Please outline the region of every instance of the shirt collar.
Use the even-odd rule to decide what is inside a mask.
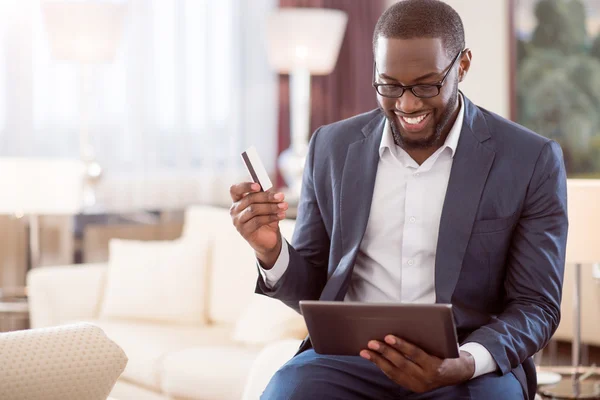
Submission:
[[[465,111],[463,98],[461,93],[459,93],[459,113],[450,131],[442,148],[449,148],[451,151],[451,157],[454,157],[462,129]],[[379,149],[380,158],[383,154],[385,149],[389,149],[393,154],[397,151],[389,122],[386,117],[381,143]]]

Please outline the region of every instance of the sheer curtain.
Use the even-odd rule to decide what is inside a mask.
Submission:
[[[98,193],[100,204],[108,208],[125,208],[180,207],[193,202],[226,200],[229,183],[245,176],[239,153],[249,145],[255,144],[271,172],[275,169],[277,110],[277,76],[268,65],[265,46],[265,26],[268,13],[276,4],[276,0],[130,0],[123,40],[113,63],[91,67],[90,139],[104,174]],[[0,7],[3,28],[0,32],[0,156],[52,157],[75,158],[79,157],[78,114],[79,94],[78,65],[52,60],[39,1],[25,0],[5,2]]]

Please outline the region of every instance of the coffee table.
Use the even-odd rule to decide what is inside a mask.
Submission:
[[[580,366],[577,371],[578,376],[586,375],[587,379],[579,383],[578,390],[573,390],[573,375],[574,371],[573,367],[544,367],[543,370],[549,372],[554,372],[561,375],[562,379],[553,385],[543,386],[537,389],[542,399],[559,400],[581,399],[600,400],[599,391],[600,393],[600,381],[598,375],[598,369],[595,367],[586,367]]]
[[[13,330],[25,329],[29,327],[29,307],[27,299],[27,292],[25,287],[12,288],[0,289],[0,332],[12,331]]]

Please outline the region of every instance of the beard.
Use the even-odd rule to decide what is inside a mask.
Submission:
[[[401,125],[397,122],[397,118],[395,114],[389,115],[384,110],[384,114],[388,120],[390,125],[395,144],[405,149],[427,149],[441,146],[442,134],[449,123],[456,108],[458,101],[458,85],[454,85],[450,99],[440,117],[434,122],[433,133],[423,138],[417,139],[411,139],[403,134]]]

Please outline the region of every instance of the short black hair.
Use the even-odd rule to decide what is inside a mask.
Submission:
[[[457,53],[465,48],[465,39],[463,23],[457,12],[450,5],[438,0],[401,0],[389,7],[380,17],[375,27],[373,38],[373,52],[375,53],[378,37],[403,39],[424,38],[441,38],[449,57],[454,57]]]

